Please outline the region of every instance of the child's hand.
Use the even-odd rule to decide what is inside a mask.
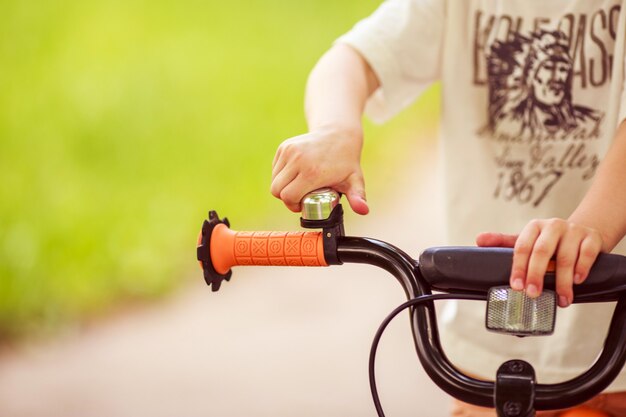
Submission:
[[[300,202],[306,193],[324,187],[330,187],[345,195],[353,211],[359,214],[367,214],[369,210],[365,197],[364,181],[360,165],[360,157],[363,139],[360,130],[344,131],[330,129],[315,131],[285,140],[278,148],[273,163],[271,193],[276,197],[282,200],[289,209],[295,212],[300,212]]]
[[[603,247],[603,239],[597,230],[576,224],[571,221],[556,219],[532,220],[527,224],[519,235],[507,235],[496,233],[480,233],[475,240],[478,246],[514,247],[513,263],[510,279],[510,284],[513,289],[520,290],[524,289],[530,297],[537,297],[542,292],[544,276],[550,260],[554,257],[556,261],[556,291],[558,295],[558,304],[562,307],[568,307],[573,302],[573,284],[580,284],[586,279],[593,263]]]

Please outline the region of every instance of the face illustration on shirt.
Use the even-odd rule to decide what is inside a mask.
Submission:
[[[496,41],[491,46],[487,58],[489,97],[489,122],[484,132],[493,135],[503,135],[534,140],[540,137],[567,137],[581,134],[581,132],[592,132],[603,116],[593,109],[574,102],[572,89],[573,62],[569,49],[569,40],[563,32],[539,30],[526,35],[518,34],[503,41]]]
[[[564,99],[567,87],[567,82],[572,70],[571,65],[567,62],[558,58],[551,57],[540,64],[532,79],[532,86],[534,98],[541,104],[548,106],[559,105]]]

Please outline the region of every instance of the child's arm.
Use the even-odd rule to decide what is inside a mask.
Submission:
[[[368,63],[352,48],[343,44],[336,44],[319,61],[309,76],[306,89],[305,110],[309,132],[286,140],[279,146],[273,162],[271,192],[276,197],[282,200],[289,209],[296,212],[300,210],[300,201],[305,194],[315,189],[327,186],[345,194],[352,209],[359,214],[365,214],[369,211],[365,198],[364,182],[360,164],[360,158],[363,139],[361,120],[367,98],[379,87],[379,81]]]
[[[567,220],[559,219],[533,220],[527,224],[519,235],[505,235],[494,233],[483,233],[477,237],[477,245],[482,246],[503,246],[514,247],[514,254],[510,285],[515,289],[525,289],[530,297],[539,295],[542,289],[544,276],[550,259],[556,256],[556,268],[557,292],[559,296],[559,305],[565,307],[572,303],[573,297],[572,285],[581,283],[585,280],[593,263],[600,252],[610,252],[626,234],[626,120],[619,127],[611,147],[600,166],[593,184],[579,205]]]

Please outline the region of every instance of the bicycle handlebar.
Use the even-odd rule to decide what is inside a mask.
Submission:
[[[249,265],[266,266],[329,266],[324,257],[323,232],[307,232],[233,231],[225,224],[217,224],[213,229],[209,244],[211,262],[217,274],[226,274],[232,267]],[[512,263],[513,249],[509,248],[459,247],[435,247],[424,250],[420,255],[418,264],[421,275],[432,290],[450,293],[459,293],[486,294],[491,287],[507,285]],[[623,287],[626,274],[626,257],[612,254],[600,254],[597,259],[584,283],[574,286],[574,302],[617,301],[619,297],[619,292],[605,290]],[[555,269],[548,270],[544,280],[544,287],[553,289],[555,285]]]
[[[418,261],[392,245],[374,239],[333,235],[331,225],[323,222],[324,232],[235,232],[230,230],[227,219],[219,220],[215,212],[210,212],[209,221],[205,221],[198,245],[198,259],[203,267],[206,281],[217,291],[223,279],[229,280],[231,266],[239,265],[327,266],[331,264],[352,263],[370,264],[386,270],[399,280],[409,300],[430,294],[432,290],[470,294],[485,294],[490,287],[507,284],[512,262],[512,250],[499,248],[431,248],[423,252]],[[626,278],[626,257],[603,254],[598,259],[585,283],[575,286],[575,302],[618,300],[602,353],[589,370],[573,379],[558,384],[536,384],[534,405],[537,410],[549,410],[575,406],[595,396],[608,386],[618,374],[626,361],[626,332],[621,331],[626,327],[626,298],[612,286],[623,292]],[[471,404],[488,407],[494,407],[494,382],[475,379],[462,373],[448,360],[440,343],[434,306],[432,301],[412,308],[411,320],[414,342],[419,359],[426,372],[439,387],[454,397]],[[326,256],[329,247],[333,248],[333,257]],[[548,275],[547,286],[554,279]]]

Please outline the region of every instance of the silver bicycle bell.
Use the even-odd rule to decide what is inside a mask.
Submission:
[[[340,194],[334,190],[329,188],[322,188],[309,193],[303,198],[301,212],[302,219],[309,220],[325,220],[329,218],[334,208],[339,204]]]

